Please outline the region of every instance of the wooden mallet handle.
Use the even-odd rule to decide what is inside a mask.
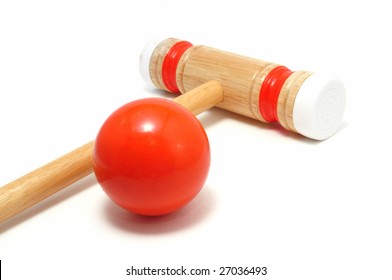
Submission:
[[[48,197],[66,187],[88,175],[93,171],[93,160],[92,153],[94,145],[94,140],[84,145],[49,163],[27,174],[0,188],[0,223],[8,219]]]
[[[79,180],[93,172],[93,158],[94,140],[65,155],[31,172],[0,188],[0,223],[10,218]],[[216,81],[210,81],[173,100],[173,101],[186,108],[196,115],[222,102],[223,100],[223,93],[221,85]]]

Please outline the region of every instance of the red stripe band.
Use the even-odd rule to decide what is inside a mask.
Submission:
[[[177,85],[176,76],[176,72],[179,61],[186,50],[193,46],[192,44],[186,41],[182,41],[173,45],[170,49],[166,55],[162,65],[162,79],[164,84],[169,91],[175,93],[180,93],[179,89]]]
[[[277,109],[277,105],[280,92],[284,84],[287,79],[293,72],[287,68],[283,66],[278,66],[269,72],[265,78],[260,90],[259,101],[259,109],[262,116],[267,122],[274,122],[278,121]]]

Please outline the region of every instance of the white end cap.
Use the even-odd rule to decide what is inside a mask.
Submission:
[[[147,85],[153,88],[156,88],[151,79],[150,72],[150,61],[153,54],[156,48],[160,43],[166,39],[168,38],[166,37],[156,37],[149,40],[144,47],[140,55],[139,62],[139,70],[141,75],[143,79]]]
[[[318,140],[323,140],[333,135],[339,128],[344,113],[346,100],[346,94],[344,85],[340,80],[328,78],[319,74],[313,74],[305,80],[298,92],[295,101],[293,111],[293,120],[295,129],[301,134],[307,137]]]

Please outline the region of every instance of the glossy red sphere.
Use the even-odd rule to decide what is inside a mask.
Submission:
[[[107,119],[101,128],[96,139],[94,150],[94,170],[98,181],[109,197],[120,206],[135,213],[152,216],[165,214],[175,211],[193,199],[203,186],[209,171],[210,161],[210,151],[208,139],[203,127],[198,120],[192,113],[172,101],[159,98],[148,98],[128,103],[117,110]]]

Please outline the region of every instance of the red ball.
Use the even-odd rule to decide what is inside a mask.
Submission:
[[[101,128],[96,139],[94,150],[94,170],[98,181],[106,193],[116,204],[134,213],[151,216],[167,214],[179,209],[193,199],[201,189],[205,182],[210,167],[210,151],[208,139],[203,127],[195,116],[189,111],[172,101],[159,98],[148,98],[131,102],[117,109],[105,122]]]

